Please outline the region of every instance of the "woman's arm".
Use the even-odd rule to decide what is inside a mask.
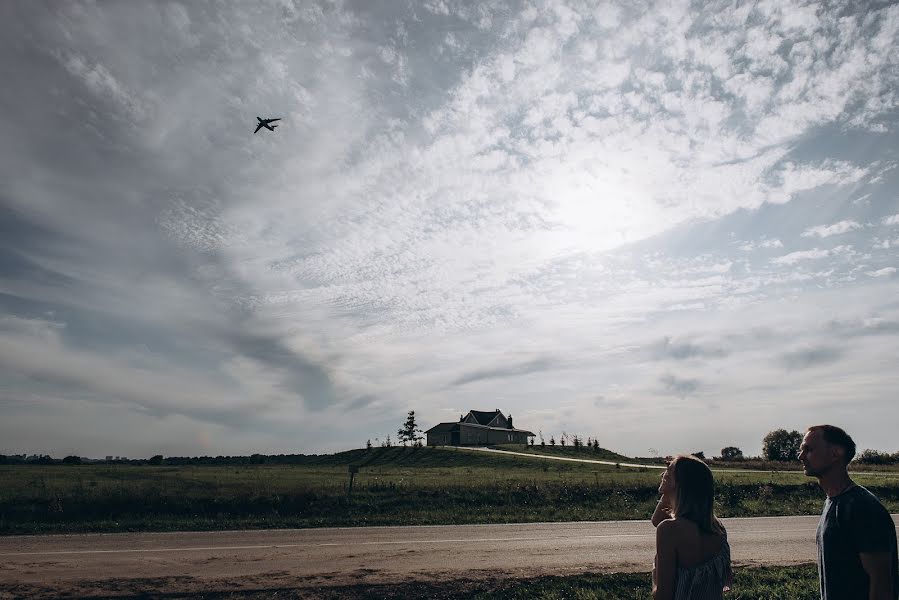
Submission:
[[[667,495],[663,494],[660,499],[651,518],[651,523],[656,527],[664,520],[672,518],[671,509],[672,504]]]
[[[656,529],[656,553],[653,594],[654,600],[673,600],[674,596],[676,581],[677,558],[675,532],[675,522],[671,520],[663,520]]]

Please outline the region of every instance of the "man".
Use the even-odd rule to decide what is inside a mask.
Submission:
[[[899,563],[897,559],[897,541],[895,525],[889,513],[871,492],[853,482],[846,469],[855,454],[855,443],[843,429],[829,425],[816,425],[808,428],[800,448],[799,459],[806,475],[816,477],[827,496],[816,534],[820,591],[822,600],[899,600]]]

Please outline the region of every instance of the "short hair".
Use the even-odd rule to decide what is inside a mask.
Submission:
[[[844,449],[844,453],[845,463],[848,465],[854,457],[856,452],[856,445],[852,438],[841,428],[831,425],[816,425],[808,427],[808,431],[821,431],[823,439],[830,444],[839,446]]]

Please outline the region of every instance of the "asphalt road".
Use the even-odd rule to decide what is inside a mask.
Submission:
[[[170,592],[268,587],[313,587],[361,583],[388,583],[413,579],[440,580],[488,574],[492,576],[527,577],[545,574],[650,570],[654,553],[654,530],[648,521],[617,521],[489,525],[344,528],[246,531],[22,536],[0,538],[0,595],[80,594],[145,591]],[[818,516],[725,519],[735,565],[792,564],[815,561],[814,534]]]

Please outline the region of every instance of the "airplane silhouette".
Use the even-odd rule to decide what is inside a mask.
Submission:
[[[258,123],[256,128],[254,134],[258,132],[262,127],[264,127],[269,130],[273,131],[278,125],[270,125],[272,122],[281,120],[280,118],[264,119],[257,116]]]

